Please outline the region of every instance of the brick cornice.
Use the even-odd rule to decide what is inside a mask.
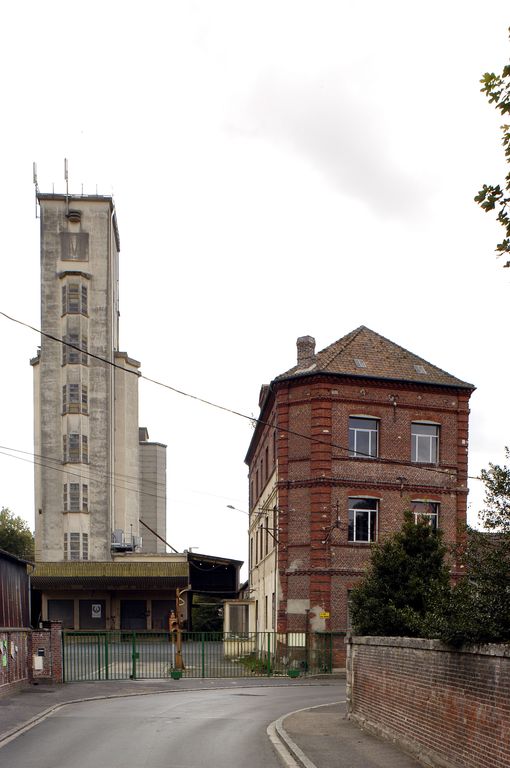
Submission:
[[[319,477],[290,481],[278,480],[278,490],[289,490],[297,488],[330,487],[348,487],[368,489],[403,490],[407,492],[433,491],[437,493],[445,493],[468,494],[467,488],[453,486],[418,483],[404,483],[403,489],[399,482],[379,480],[375,481],[362,480],[356,477],[346,478]]]

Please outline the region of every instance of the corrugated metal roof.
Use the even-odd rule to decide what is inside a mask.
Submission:
[[[118,577],[129,578],[152,578],[187,577],[189,572],[188,562],[120,562],[75,561],[71,562],[37,562],[31,579],[54,577],[80,579],[78,578],[114,578]]]

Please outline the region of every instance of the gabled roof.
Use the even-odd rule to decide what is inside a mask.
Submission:
[[[363,378],[391,380],[424,384],[437,385],[474,390],[475,386],[457,378],[366,327],[360,326],[315,355],[313,362],[303,368],[296,366],[276,377],[275,382],[305,375],[314,375],[318,373],[326,373]]]

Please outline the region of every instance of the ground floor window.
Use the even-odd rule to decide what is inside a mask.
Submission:
[[[434,530],[437,530],[438,526],[439,508],[439,503],[430,501],[414,501],[410,503],[414,515],[415,523],[420,519],[425,519]]]

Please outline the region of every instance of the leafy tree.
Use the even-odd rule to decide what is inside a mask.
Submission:
[[[366,635],[409,636],[428,636],[428,616],[438,604],[442,603],[449,592],[449,571],[444,562],[446,549],[441,540],[441,533],[433,530],[425,519],[415,523],[412,512],[405,512],[403,528],[381,544],[373,547],[370,569],[361,583],[352,593],[352,613],[353,627],[357,633]]]
[[[15,515],[7,508],[2,507],[0,511],[0,548],[18,557],[26,559],[33,559],[34,555],[34,538],[27,523],[21,518]]]
[[[486,212],[497,209],[497,220],[502,226],[505,232],[505,238],[496,246],[496,252],[500,255],[510,256],[510,217],[509,213],[510,195],[510,172],[505,177],[503,188],[499,185],[484,185],[474,199]],[[485,73],[481,81],[482,86],[481,91],[487,96],[489,103],[494,104],[504,118],[510,111],[510,63],[503,68],[501,75],[497,75],[493,73]],[[506,161],[510,163],[510,127],[507,123],[501,126],[503,135],[502,140]],[[503,266],[510,267],[510,259]]]
[[[223,625],[222,602],[219,600],[213,602],[213,598],[202,598],[194,594],[192,608],[192,628],[194,632],[221,632],[223,629]]]
[[[492,464],[480,473],[485,486],[485,507],[479,515],[485,530],[468,529],[459,558],[465,570],[465,577],[456,585],[442,605],[437,606],[433,631],[444,641],[456,645],[463,643],[498,642],[510,640],[510,467]],[[505,456],[510,458],[508,447]]]
[[[481,477],[485,485],[485,501],[486,507],[480,514],[481,520],[485,528],[502,532],[506,534],[510,534],[510,467],[504,465],[502,466],[489,463],[489,470],[481,470]],[[505,449],[506,459],[510,461],[510,451],[508,447]]]

